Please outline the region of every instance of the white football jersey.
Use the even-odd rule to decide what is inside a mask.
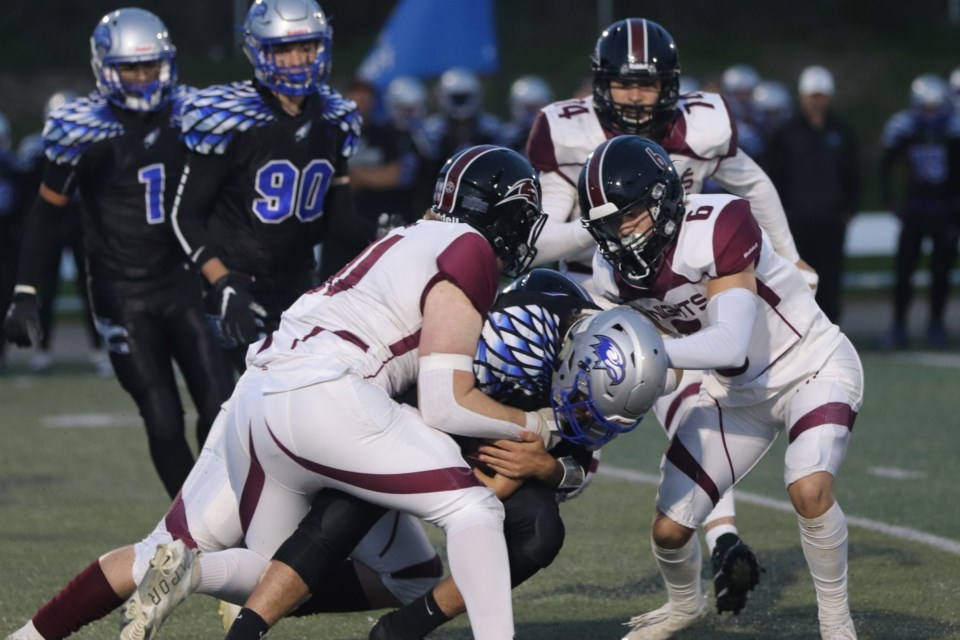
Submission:
[[[799,259],[780,200],[770,180],[759,166],[737,147],[737,128],[729,109],[719,94],[704,92],[681,95],[677,105],[677,115],[670,125],[665,139],[657,141],[669,154],[681,179],[686,194],[700,194],[705,178],[711,178],[731,193],[749,199],[754,216],[773,241],[775,249],[793,263]],[[544,182],[543,208],[551,224],[578,220],[580,215],[577,191],[580,170],[588,155],[600,144],[614,135],[601,127],[591,98],[555,102],[539,111],[528,142],[527,155]],[[541,253],[570,256],[570,260],[588,266],[592,249],[585,254],[542,247],[552,238],[546,231],[538,242]],[[554,173],[562,179],[548,188],[544,173]]]
[[[418,346],[423,319],[422,304],[433,285],[444,280],[451,281],[467,295],[482,316],[486,315],[493,303],[499,283],[499,269],[491,246],[481,234],[466,224],[423,220],[411,226],[396,229],[369,247],[340,272],[321,287],[303,295],[282,315],[279,328],[266,339],[251,346],[247,355],[248,366],[266,370],[269,378],[263,387],[269,391],[284,391],[338,378],[349,371],[368,378],[394,396],[407,390],[417,379],[419,360]]]
[[[726,398],[727,405],[750,404],[768,397],[790,384],[818,370],[842,341],[842,333],[824,315],[799,270],[775,251],[751,214],[749,204],[744,199],[721,194],[692,196],[687,199],[685,213],[677,239],[668,249],[656,278],[650,289],[635,289],[618,277],[609,263],[597,252],[594,259],[594,285],[606,298],[642,310],[667,333],[678,337],[694,333],[707,325],[707,280],[741,272],[751,264],[755,264],[758,306],[745,363],[739,368],[707,372],[703,385],[716,398]]]

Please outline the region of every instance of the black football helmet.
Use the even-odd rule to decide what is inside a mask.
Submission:
[[[591,153],[580,174],[578,192],[582,223],[598,243],[601,254],[630,285],[645,288],[649,287],[659,268],[665,253],[678,233],[684,210],[682,185],[669,156],[662,147],[649,139],[638,136],[618,136],[604,142]],[[648,231],[621,237],[620,230],[623,217],[649,210],[653,225]]]
[[[680,94],[680,67],[678,50],[672,37],[660,24],[641,18],[629,18],[613,23],[598,38],[592,57],[594,108],[603,127],[619,134],[638,134],[659,137],[672,117]],[[661,81],[658,102],[649,106],[617,104],[613,102],[610,90],[610,81],[634,82],[653,79]]]
[[[537,253],[535,243],[547,218],[541,207],[541,187],[535,171],[522,155],[509,149],[493,145],[480,145],[463,150],[449,159],[442,168],[437,179],[431,211],[442,219],[452,219],[468,224],[484,235],[503,264],[503,273],[509,277],[517,277],[528,269]]]

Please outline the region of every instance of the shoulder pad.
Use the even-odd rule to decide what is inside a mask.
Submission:
[[[896,113],[887,121],[884,127],[881,139],[882,146],[889,147],[895,146],[904,139],[912,136],[915,130],[915,120],[909,110],[904,110]]]
[[[323,99],[322,117],[329,122],[335,124],[346,134],[341,152],[346,157],[350,157],[355,150],[361,133],[362,118],[359,113],[355,102],[346,98],[334,89],[324,84],[318,90],[318,95]]]
[[[726,103],[719,94],[707,92],[697,92],[682,95],[677,106],[678,116],[663,144],[664,148],[672,154],[686,155],[705,160],[727,158],[736,155],[738,142],[736,125]]]
[[[173,95],[170,122],[171,126],[182,129],[182,114],[184,107],[199,91],[195,88],[190,86],[178,84]]]
[[[558,167],[565,167],[569,169],[575,183],[581,167],[590,153],[607,138],[593,109],[592,98],[565,100],[553,103],[543,108],[537,117],[545,119],[549,126],[549,141],[542,133],[539,139],[534,141],[540,149],[535,153],[539,157],[549,157],[548,146],[552,147],[553,157]],[[534,167],[541,170],[549,170],[549,167]]]
[[[245,131],[255,126],[261,126],[276,119],[273,112],[263,101],[251,81],[212,86],[195,92],[184,103],[181,110],[182,130],[184,141],[190,150],[203,154],[223,154],[234,133]]]
[[[78,98],[67,103],[49,115],[42,133],[44,150],[48,159],[53,163],[75,165],[88,145],[123,134],[123,126],[117,121],[106,100],[97,93],[91,93],[90,96]]]

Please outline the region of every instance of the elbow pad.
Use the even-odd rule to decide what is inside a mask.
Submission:
[[[424,421],[428,426],[447,433],[478,438],[503,439],[518,440],[521,427],[509,421],[493,418],[475,412],[460,405],[454,393],[454,372],[458,370],[473,372],[473,360],[469,356],[449,354],[433,354],[420,358],[420,368],[418,376],[418,400],[420,413]]]
[[[756,295],[747,289],[733,288],[724,291],[712,298],[707,305],[708,326],[695,334],[675,339],[665,339],[664,344],[672,368],[704,370],[742,367],[747,352],[757,312]]]

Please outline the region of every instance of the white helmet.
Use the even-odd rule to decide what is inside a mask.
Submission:
[[[163,22],[151,12],[137,8],[125,8],[106,13],[97,25],[90,39],[91,64],[100,94],[111,102],[121,107],[136,111],[154,111],[163,107],[172,95],[176,81],[175,48]],[[143,63],[160,62],[160,71],[158,79],[147,83],[125,83],[121,81],[118,65]]]
[[[553,96],[551,88],[543,78],[533,75],[526,75],[519,78],[512,83],[510,90],[510,108],[513,119],[517,121],[528,120],[539,110],[553,101]]]
[[[664,390],[668,366],[668,360],[660,333],[648,318],[630,307],[618,306],[581,319],[572,326],[564,341],[552,379],[551,404],[563,438],[591,448],[597,448],[621,434],[635,429]]]
[[[325,83],[332,65],[332,40],[333,30],[319,5],[313,0],[256,0],[247,13],[243,28],[245,54],[254,66],[255,76],[260,83],[274,91],[287,95],[305,95],[316,90],[318,86]],[[317,54],[314,62],[299,66],[279,66],[274,63],[271,48],[275,46],[294,42],[316,42]]]
[[[400,76],[391,81],[388,85],[385,94],[385,103],[387,111],[394,124],[403,127],[409,126],[410,122],[423,118],[427,112],[427,92],[421,81],[411,76]]]
[[[949,95],[948,85],[939,75],[927,73],[916,77],[911,84],[910,97],[911,107],[929,110],[937,110],[943,108],[947,102]]]
[[[467,68],[455,67],[446,71],[441,75],[437,90],[437,99],[441,108],[449,117],[459,120],[468,119],[476,115],[480,108],[482,96],[480,82],[476,74]]]
[[[805,68],[801,73],[798,82],[798,92],[800,96],[819,94],[830,96],[834,94],[835,88],[833,76],[829,70],[824,67],[817,65]]]

